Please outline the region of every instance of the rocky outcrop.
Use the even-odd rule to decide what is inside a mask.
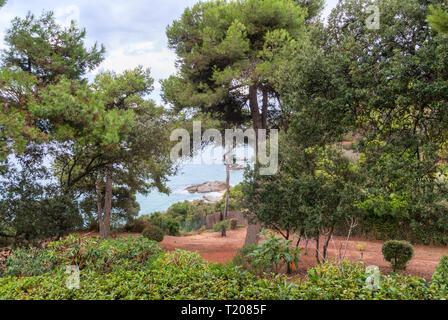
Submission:
[[[202,184],[197,184],[186,188],[186,190],[190,193],[205,193],[218,192],[226,189],[226,183],[224,182],[217,181],[213,181],[211,182],[206,182]]]
[[[229,169],[232,171],[238,171],[245,170],[245,167],[242,165],[236,164],[232,164]]]
[[[223,195],[218,196],[208,195],[206,196],[204,196],[203,199],[208,202],[215,203],[219,201],[223,198]]]

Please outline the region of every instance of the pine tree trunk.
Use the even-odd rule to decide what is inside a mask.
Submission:
[[[258,166],[258,130],[263,129],[263,123],[259,108],[258,99],[258,86],[250,86],[249,91],[249,102],[251,111],[251,115],[255,132],[255,138],[256,136],[255,143],[256,144],[255,151],[256,156],[255,171]],[[253,224],[249,222],[249,226],[248,227],[245,241],[245,245],[254,244],[258,244],[258,235],[261,231],[261,224],[259,223]]]
[[[227,150],[226,157],[225,156],[226,168],[226,193],[225,204],[224,219],[227,219],[228,215],[229,207],[230,187],[230,158],[231,148],[229,145],[229,150]]]
[[[261,118],[262,120],[262,129],[267,129],[267,120],[268,106],[269,100],[267,88],[266,90],[264,87],[263,92],[263,101]]]
[[[112,165],[108,165],[106,171],[106,185],[105,194],[104,215],[104,238],[109,238],[111,235],[111,231],[110,224],[111,220],[112,200],[112,188],[113,184],[112,177]]]
[[[96,181],[95,186],[96,190],[97,204],[97,213],[99,230],[100,236],[103,238],[105,238],[103,214],[102,201],[101,189],[100,188],[99,181]]]

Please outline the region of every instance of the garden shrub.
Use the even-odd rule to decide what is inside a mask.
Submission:
[[[5,276],[25,277],[43,275],[52,271],[58,265],[58,259],[54,256],[53,256],[49,250],[40,250],[36,248],[19,248],[13,251],[13,255],[9,256],[6,260],[3,272]]]
[[[285,277],[280,275],[263,279],[232,265],[224,266],[206,262],[196,253],[179,251],[162,253],[149,269],[132,271],[121,269],[111,273],[91,272],[81,269],[81,289],[68,291],[65,284],[67,277],[63,269],[54,274],[26,278],[12,277],[0,278],[0,299],[63,299],[84,300],[88,299],[115,300],[132,300],[136,299],[153,300],[167,299],[174,300],[327,300],[348,300],[352,299],[367,300],[407,300],[412,299],[421,300],[442,298],[435,289],[431,294],[426,280],[415,277],[396,275],[389,276],[381,275],[380,286],[376,291],[366,288],[367,273],[364,265],[345,262],[340,264],[326,263],[309,270],[308,281],[287,282]]]
[[[278,272],[280,267],[284,265],[288,265],[288,271],[290,271],[296,267],[300,261],[301,249],[297,248],[292,245],[292,240],[285,240],[282,238],[278,237],[272,232],[263,232],[259,234],[264,237],[265,240],[252,251],[248,256],[253,258],[253,264],[266,271]]]
[[[217,223],[213,226],[213,230],[216,232],[221,232],[226,231],[230,229],[230,224],[229,220],[224,220]]]
[[[442,299],[448,299],[448,256],[446,256],[441,259],[439,264],[436,268],[436,270],[433,276],[431,286],[431,290],[433,291],[433,295],[435,299],[441,298]]]
[[[345,261],[340,264],[335,264],[329,262],[318,266],[308,271],[308,281],[302,283],[303,298],[309,300],[425,300],[429,298],[429,288],[426,280],[417,277],[398,275],[397,274],[389,276],[383,275],[380,276],[379,286],[376,290],[367,288],[367,279],[369,275],[366,271],[366,267],[362,264],[355,264]]]
[[[252,272],[257,273],[260,271],[254,263],[254,258],[251,256],[249,256],[254,250],[258,248],[258,244],[249,244],[237,250],[237,252],[232,261],[232,264],[236,266],[241,266],[244,270],[248,270]]]
[[[230,229],[232,230],[236,230],[238,226],[238,220],[234,218],[230,220]]]
[[[180,228],[180,222],[172,217],[171,216],[162,214],[163,213],[156,212],[149,217],[149,222],[154,225],[157,226],[162,229],[162,230],[165,234],[169,234],[171,236],[176,236],[179,234]]]
[[[149,222],[143,219],[139,218],[127,223],[124,228],[125,231],[131,233],[142,233],[145,228],[150,224]]]
[[[395,240],[390,240],[385,243],[382,248],[382,252],[384,257],[386,261],[390,262],[393,270],[395,272],[399,270],[404,270],[408,262],[412,259],[414,252],[412,245],[408,242]]]
[[[176,236],[179,234],[180,228],[180,222],[170,217],[168,217],[162,222],[164,222],[164,226],[166,231],[167,231],[170,236]]]
[[[145,238],[158,242],[162,242],[164,237],[164,233],[163,233],[162,229],[157,226],[150,224],[143,230],[142,234]]]
[[[163,299],[186,300],[284,300],[295,296],[293,291],[297,286],[287,284],[281,276],[268,280],[259,278],[247,272],[241,272],[240,268],[207,263],[203,261],[197,253],[181,251],[167,252],[160,257],[155,264],[157,267],[144,271],[121,271],[108,274],[85,272],[81,271],[81,288],[77,290],[67,290],[65,283],[67,275],[61,272],[53,276],[43,276],[27,278],[0,278],[0,299],[71,299],[76,300],[97,299],[106,300],[130,299],[157,300]]]
[[[71,235],[59,241],[50,243],[45,249],[18,249],[14,250],[12,255],[6,261],[5,266],[4,275],[9,276],[17,276],[24,277],[37,276],[50,273],[53,274],[59,272],[60,270],[64,271],[67,266],[74,265],[78,266],[81,270],[103,273],[109,273],[119,269],[130,270],[139,270],[150,268],[152,264],[158,257],[162,253],[162,249],[154,242],[150,241],[143,237],[132,237],[103,240],[98,237],[86,238],[82,238],[77,235]]]

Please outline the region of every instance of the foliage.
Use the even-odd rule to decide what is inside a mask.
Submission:
[[[446,256],[441,259],[439,264],[436,268],[436,270],[433,276],[431,284],[431,290],[433,291],[434,299],[448,299],[448,256]]]
[[[33,143],[47,147],[46,154],[51,160],[47,167],[51,168],[52,179],[58,183],[60,193],[74,200],[81,197],[83,214],[87,220],[97,217],[101,236],[110,237],[110,226],[133,218],[139,210],[134,195],[138,193],[146,194],[155,188],[162,192],[169,192],[165,185],[168,176],[175,171],[169,157],[170,143],[166,143],[170,130],[167,112],[147,98],[153,89],[154,81],[149,71],[140,67],[118,74],[106,71],[98,73],[92,83],[86,82],[86,74],[97,67],[103,60],[104,48],[95,45],[90,50],[84,46],[85,30],[80,30],[74,22],[66,28],[57,25],[53,12],[45,12],[39,19],[30,13],[25,19],[15,18],[5,37],[7,46],[3,51],[0,73],[0,104],[5,107],[0,110],[0,121],[6,124],[0,128],[1,161],[8,160],[8,155],[21,153]]]
[[[270,40],[274,44],[264,53],[273,57],[275,87],[290,112],[289,130],[301,133],[296,141],[305,147],[326,146],[340,142],[345,134],[352,131],[362,138],[359,144],[359,170],[365,177],[361,190],[368,200],[359,199],[359,210],[366,212],[366,220],[360,222],[368,230],[378,231],[384,239],[391,238],[397,233],[406,233],[401,238],[420,242],[446,244],[448,227],[445,201],[447,193],[447,184],[443,168],[440,164],[446,162],[446,128],[444,124],[447,118],[446,81],[448,74],[447,62],[448,43],[445,38],[431,29],[426,19],[431,10],[427,3],[416,0],[403,2],[398,0],[346,0],[340,2],[330,15],[327,25],[315,24],[309,28],[309,32],[300,39],[285,38],[278,34]],[[369,30],[365,23],[370,13],[367,7],[375,4],[381,12],[380,26],[379,30]],[[435,8],[440,5],[446,10],[444,0],[431,1]]]
[[[4,244],[16,246],[25,245],[37,245],[46,238],[60,237],[71,231],[78,230],[84,225],[78,204],[71,194],[63,194],[56,184],[51,181],[51,175],[42,165],[42,159],[34,157],[36,150],[31,150],[27,147],[26,153],[19,157],[15,158],[15,163],[10,165],[7,173],[2,176],[3,180],[0,186],[0,237],[6,237]]]
[[[206,216],[218,212],[214,204],[201,200],[191,202],[187,201],[173,204],[165,213],[155,213],[151,215],[150,220],[154,223],[166,229],[169,226],[168,230],[171,235],[175,235],[180,231],[189,232],[196,231],[205,225]]]
[[[29,248],[18,248],[13,251],[13,255],[9,256],[5,263],[5,264],[0,273],[4,276],[19,277],[25,277],[38,276],[50,273],[58,266],[58,259],[51,254],[48,250],[42,250],[33,247]]]
[[[94,69],[103,61],[104,49],[96,44],[88,50],[84,45],[85,30],[81,30],[73,23],[70,27],[64,28],[56,24],[53,12],[44,12],[41,17],[37,18],[30,13],[24,18],[16,18],[12,21],[12,25],[7,31],[5,39],[7,47],[3,50],[0,74],[0,103],[3,107],[0,112],[0,119],[3,126],[0,132],[0,161],[4,161],[12,153],[22,153],[28,142],[32,141],[41,143],[49,140],[49,135],[54,133],[60,137],[69,130],[74,128],[85,113],[73,113],[76,117],[71,116],[69,120],[55,130],[56,123],[49,123],[47,118],[38,113],[34,106],[39,104],[41,99],[50,88],[61,90],[75,84],[84,77],[86,73]],[[65,102],[69,100],[65,94]],[[92,100],[92,106],[96,105]]]
[[[51,275],[27,277],[12,277],[0,278],[0,299],[81,300],[91,299],[112,300],[134,300],[138,299],[149,300],[169,299],[182,300],[288,300],[292,299],[303,300],[414,300],[439,299],[443,297],[436,290],[431,291],[425,280],[414,277],[398,275],[387,276],[381,275],[381,287],[377,290],[371,290],[366,287],[367,274],[364,266],[345,262],[338,264],[327,263],[309,270],[308,281],[288,283],[284,277],[276,276],[268,279],[257,277],[248,272],[241,271],[241,267],[229,265],[225,266],[205,263],[198,254],[179,250],[174,252],[163,253],[147,267],[131,270],[124,268],[114,270],[112,273],[94,272],[81,269],[81,288],[77,290],[66,290],[66,276],[64,268]],[[138,250],[144,250],[143,246]]]
[[[238,226],[238,220],[236,219],[230,219],[230,230],[236,230]]]
[[[383,255],[386,261],[390,262],[393,270],[395,272],[399,270],[404,270],[408,262],[412,259],[414,252],[413,248],[411,244],[405,241],[389,240],[383,245],[382,250]]]
[[[242,267],[245,270],[247,270],[253,273],[261,273],[263,269],[258,266],[254,264],[254,257],[250,255],[254,250],[258,248],[258,244],[249,244],[237,250],[237,252],[232,261],[233,265]]]
[[[260,235],[264,236],[264,241],[251,252],[247,256],[253,258],[253,264],[258,267],[262,267],[262,270],[278,272],[280,267],[283,265],[287,265],[289,272],[297,266],[300,261],[301,249],[293,246],[291,240],[284,240],[278,237],[272,232],[263,231]]]
[[[244,209],[244,205],[243,198],[244,198],[241,184],[238,184],[230,189],[229,204],[229,211],[239,211],[243,209]],[[226,194],[225,192],[222,199],[215,203],[215,212],[224,212],[225,206],[225,200],[227,192]]]
[[[381,275],[378,290],[372,290],[367,287],[367,280],[369,276],[364,265],[360,264],[355,264],[345,261],[340,264],[325,263],[309,270],[308,273],[308,281],[303,283],[302,288],[306,298],[312,300],[425,300],[429,299],[429,287],[425,280],[420,278],[408,276],[396,275],[389,276]]]
[[[164,234],[162,230],[157,226],[150,224],[143,230],[142,234],[145,238],[158,242],[162,242],[164,237]]]
[[[358,167],[347,159],[339,148],[331,146],[321,147],[307,147],[303,145],[307,140],[300,131],[291,129],[283,139],[284,148],[280,151],[279,160],[280,169],[278,174],[269,176],[261,176],[257,170],[247,170],[244,177],[243,190],[245,201],[245,205],[249,210],[246,214],[249,219],[255,219],[263,223],[267,227],[279,233],[288,241],[294,233],[298,233],[302,238],[316,239],[318,249],[323,235],[325,235],[322,254],[315,257],[319,262],[326,259],[328,245],[337,225],[358,218],[362,212],[354,204],[363,198],[363,193],[361,189],[362,175]]]
[[[176,236],[179,234],[180,228],[181,225],[179,221],[169,215],[157,212],[152,214],[151,215],[148,219],[148,221],[152,224],[157,226],[162,229],[165,233],[167,233],[172,236]]]
[[[51,243],[44,249],[30,248],[31,249],[22,248],[14,250],[11,256],[9,256],[2,271],[4,276],[19,277],[27,277],[51,274],[64,273],[67,266],[76,265],[84,272],[88,272],[109,273],[118,270],[141,270],[150,267],[151,264],[162,251],[159,246],[143,237],[136,237],[120,238],[104,241],[97,237],[81,237],[75,234],[73,234],[63,239]]]
[[[243,124],[251,118],[255,129],[267,127],[268,112],[274,116],[276,112],[274,107],[275,93],[269,79],[264,73],[268,60],[263,59],[262,53],[271,33],[281,32],[297,38],[303,30],[306,11],[296,2],[289,0],[250,0],[225,2],[213,0],[205,3],[201,2],[185,10],[181,18],[173,22],[167,29],[168,44],[176,53],[179,59],[179,74],[163,81],[163,98],[173,104],[177,110],[193,107],[203,112],[209,112],[216,118],[224,119],[228,123],[239,125]],[[260,113],[256,97],[260,93],[264,94],[263,106]],[[245,109],[247,104],[250,109],[250,115]],[[317,8],[309,13],[317,14]]]
[[[225,220],[218,222],[214,224],[213,229],[215,232],[219,232],[226,233],[224,232],[230,229],[230,221],[228,220]]]
[[[131,221],[128,221],[123,228],[123,230],[126,232],[136,233],[140,233],[144,232],[142,231],[151,223],[146,220],[140,217],[136,219]]]
[[[429,16],[428,17],[428,21],[432,28],[446,35],[448,35],[448,12],[443,10],[442,6],[440,5],[436,7],[432,6],[430,8],[431,15]]]

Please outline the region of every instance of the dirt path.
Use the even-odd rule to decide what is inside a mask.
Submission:
[[[224,264],[228,261],[232,260],[239,248],[243,247],[246,234],[246,229],[240,229],[233,231],[227,231],[227,237],[223,238],[220,233],[203,233],[199,235],[184,237],[178,237],[166,236],[161,244],[164,249],[167,250],[172,251],[176,249],[181,249],[191,251],[197,251],[207,261]]]
[[[200,235],[185,237],[174,237],[166,236],[161,246],[166,250],[170,250],[181,249],[191,251],[197,251],[205,260],[224,264],[228,261],[232,260],[237,250],[243,246],[246,234],[246,228],[233,231],[228,231],[228,237],[222,238],[219,233],[204,233]],[[409,264],[405,273],[425,278],[429,280],[440,260],[443,256],[448,255],[448,247],[414,246],[414,257]],[[361,257],[361,253],[357,248],[357,244],[366,244],[366,248],[364,252],[362,261],[368,265],[375,265],[380,267],[382,271],[389,274],[390,270],[388,262],[384,260],[381,251],[383,242],[379,241],[368,241],[360,239],[353,239],[348,243],[347,254],[347,258],[353,261],[358,261]],[[303,254],[301,264],[298,273],[302,274],[306,273],[306,270],[316,265],[315,252],[315,246],[314,242],[310,242],[308,246],[308,255]],[[331,243],[329,249],[329,256],[334,257],[339,250],[340,246],[345,243],[345,239],[341,237],[336,237],[334,243]],[[306,246],[303,241],[301,247]]]

